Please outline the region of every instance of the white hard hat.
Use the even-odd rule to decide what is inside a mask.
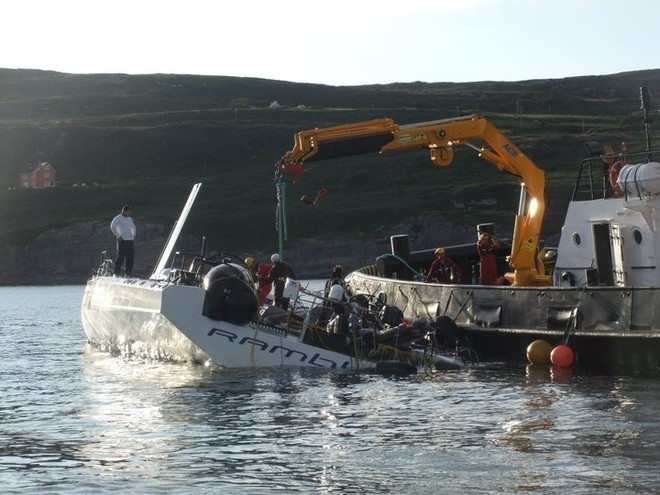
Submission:
[[[275,253],[271,255],[271,262],[274,263],[278,262],[280,261],[280,257],[279,254]]]

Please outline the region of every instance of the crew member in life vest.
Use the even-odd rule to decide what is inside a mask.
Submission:
[[[283,294],[286,281],[287,278],[296,279],[295,273],[292,267],[285,262],[280,260],[279,254],[275,253],[271,256],[272,267],[269,271],[268,278],[274,285],[274,304],[286,310],[288,307],[289,302],[288,298],[283,298]]]
[[[426,280],[428,282],[433,282],[445,284],[452,283],[459,283],[462,279],[462,271],[459,265],[454,260],[447,256],[443,247],[438,247],[435,251],[436,257],[430,267]]]
[[[498,280],[497,265],[497,253],[503,249],[501,243],[495,239],[486,231],[479,231],[479,238],[477,244],[477,250],[480,260],[479,266],[480,274],[480,285],[496,285]]]
[[[272,281],[270,280],[268,275],[273,265],[270,263],[257,263],[253,258],[248,256],[245,260],[245,264],[247,265],[254,277],[257,283],[257,297],[259,306],[262,306],[266,300],[272,289]]]
[[[272,263],[261,262],[257,264],[256,270],[256,274],[258,283],[258,301],[261,306],[263,304],[270,293],[272,289],[272,282],[269,277],[269,273],[273,266]]]

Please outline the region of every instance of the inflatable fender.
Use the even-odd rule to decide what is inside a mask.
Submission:
[[[241,268],[228,264],[222,264],[211,269],[204,279],[204,288],[206,292],[203,310],[203,315],[214,320],[226,321],[233,324],[244,325],[248,323],[256,316],[258,309],[257,296],[253,284],[245,282]]]

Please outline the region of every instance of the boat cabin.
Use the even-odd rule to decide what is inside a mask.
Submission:
[[[657,263],[660,240],[658,232],[660,225],[660,163],[652,160],[654,156],[660,158],[660,150],[613,155],[596,153],[580,163],[575,188],[567,210],[559,244],[556,265],[553,275],[553,286],[590,286],[594,285],[652,287],[660,286],[660,268]],[[590,143],[593,149],[596,143]]]

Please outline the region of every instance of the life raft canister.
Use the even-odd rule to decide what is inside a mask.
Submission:
[[[609,168],[609,180],[614,196],[619,197],[623,195],[623,191],[618,183],[619,174],[622,168],[627,164],[625,160],[618,160]]]

